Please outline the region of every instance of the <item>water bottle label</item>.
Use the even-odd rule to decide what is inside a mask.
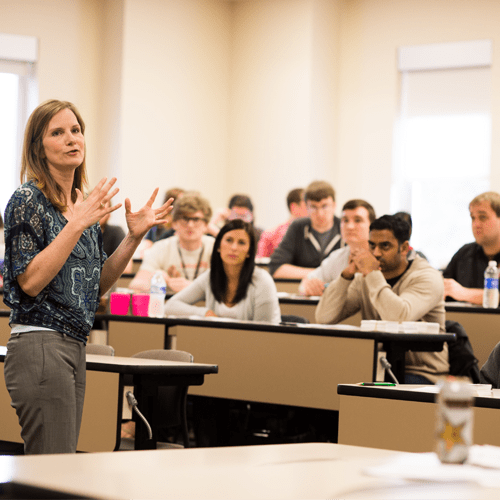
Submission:
[[[499,279],[497,278],[486,278],[485,281],[485,286],[483,286],[487,289],[498,289],[499,283]]]

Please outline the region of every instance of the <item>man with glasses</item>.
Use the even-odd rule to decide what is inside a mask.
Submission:
[[[164,277],[169,291],[175,293],[185,288],[198,276],[210,267],[210,261],[214,242],[214,238],[205,234],[212,212],[208,201],[195,193],[186,193],[175,202],[172,214],[172,226],[175,231],[175,236],[155,242],[145,253],[141,267],[129,286],[135,291],[148,292],[150,285],[150,281],[154,273],[159,270],[163,271]]]
[[[321,264],[322,260],[334,250],[340,248],[341,244],[340,227],[340,219],[335,216],[336,205],[335,200],[335,191],[329,183],[322,181],[314,181],[307,187],[304,196],[309,216],[297,219],[291,223],[282,241],[272,255],[269,270],[273,278],[302,279]]]

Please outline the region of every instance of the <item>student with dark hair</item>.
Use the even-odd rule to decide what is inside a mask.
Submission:
[[[397,217],[400,217],[408,223],[410,227],[410,237],[411,239],[412,229],[412,218],[410,213],[404,211],[400,211],[393,214]],[[427,260],[426,256],[420,251],[415,250],[410,244],[408,256],[408,260],[412,260],[415,256],[416,255],[418,255]]]
[[[207,227],[207,233],[216,236],[224,224],[228,221],[236,219],[240,219],[252,225],[255,240],[258,243],[263,230],[254,225],[254,209],[253,204],[249,196],[244,194],[235,194],[230,199],[227,208],[217,211]]]
[[[304,189],[300,188],[297,188],[290,191],[287,196],[287,206],[290,213],[289,219],[284,223],[279,225],[272,229],[263,232],[258,242],[257,257],[270,257],[282,240],[288,228],[293,221],[301,217],[307,217],[307,207],[304,198]]]
[[[445,314],[443,294],[443,280],[439,272],[431,267],[427,261],[418,255],[411,261],[407,260],[410,230],[408,223],[401,218],[391,215],[384,215],[370,224],[369,248],[351,255],[349,263],[338,278],[326,288],[321,298],[316,311],[316,320],[320,323],[336,324],[360,311],[362,319],[402,322],[407,321],[422,321],[439,323],[441,332],[445,333]],[[442,352],[407,352],[406,357],[406,370],[405,383],[426,384],[436,382],[438,377],[447,373],[449,369],[447,344]]]
[[[167,301],[165,308],[165,314],[192,316],[220,316],[243,320],[265,321],[279,324],[281,317],[276,288],[273,280],[267,272],[254,266],[256,245],[251,224],[240,219],[235,219],[226,223],[217,235],[212,253],[210,270],[200,276],[190,285]],[[205,307],[193,305],[201,301],[205,301]]]

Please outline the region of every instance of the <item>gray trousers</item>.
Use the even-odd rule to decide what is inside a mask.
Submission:
[[[21,434],[24,441],[25,454],[62,453],[72,453],[76,451],[83,410],[86,376],[86,363],[85,344],[62,333],[47,331],[34,331],[25,333],[11,335],[7,345],[7,352],[4,365],[5,382],[22,429]]]

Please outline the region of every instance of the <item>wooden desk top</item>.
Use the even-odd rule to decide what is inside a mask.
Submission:
[[[261,498],[272,499],[335,498],[377,499],[398,498],[438,498],[497,499],[500,492],[498,487],[484,488],[472,482],[462,481],[458,486],[449,481],[444,483],[436,481],[412,481],[370,476],[365,473],[367,467],[380,465],[397,458],[419,457],[392,451],[326,443],[305,443],[301,444],[269,445],[239,447],[144,451],[64,455],[51,455],[24,457],[0,457],[0,483],[10,482],[35,488],[43,488],[67,495],[79,495],[88,498],[125,499],[134,498],[161,499],[228,498],[237,500]]]
[[[377,386],[379,387],[364,386],[357,384],[339,384],[337,389],[338,395],[345,395],[407,401],[414,401],[431,403],[435,403],[436,394],[437,390],[436,386],[431,387],[427,386],[405,384],[394,386]],[[489,395],[475,396],[474,406],[485,408],[495,408],[500,409],[500,389],[493,389]]]
[[[456,338],[454,334],[395,333],[362,331],[360,327],[345,325],[299,324],[286,325],[282,324],[278,325],[264,322],[242,321],[224,318],[182,317],[170,316],[162,318],[153,318],[147,317],[112,315],[108,313],[97,315],[98,318],[107,321],[118,321],[138,323],[163,324],[168,327],[178,325],[203,327],[208,328],[230,329],[258,331],[265,331],[277,333],[356,338],[370,339],[382,342],[387,341],[405,343],[436,343],[452,341]]]
[[[192,375],[201,374],[209,374],[218,372],[218,366],[209,364],[147,359],[141,358],[123,357],[87,354],[86,359],[87,370],[104,372],[147,375],[167,373],[173,375],[179,375],[188,374]],[[4,362],[7,349],[5,346],[0,346],[0,362]]]
[[[463,312],[477,314],[491,314],[496,315],[500,314],[500,308],[484,308],[481,306],[469,303],[461,302],[445,302],[445,308],[447,312]]]

